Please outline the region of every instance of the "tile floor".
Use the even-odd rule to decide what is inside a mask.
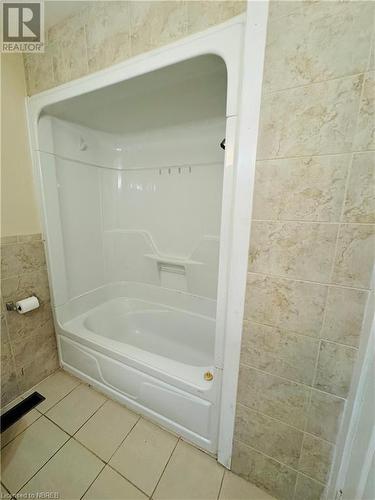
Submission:
[[[21,498],[36,498],[35,492],[52,492],[48,498],[112,500],[140,500],[150,498],[157,500],[273,500],[266,493],[221,467],[213,458],[115,402],[60,369],[32,389],[37,390],[46,397],[45,401],[2,434],[2,459],[1,498],[10,498],[18,493]]]

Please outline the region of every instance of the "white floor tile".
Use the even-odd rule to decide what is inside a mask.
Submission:
[[[22,433],[6,446],[2,449],[2,481],[8,490],[13,494],[17,492],[51,457],[64,443],[68,440],[69,436],[47,419],[42,416]]]
[[[5,431],[1,435],[1,447],[3,447],[32,424],[34,422],[41,417],[40,413],[34,409],[33,409],[12,425]]]
[[[75,433],[93,414],[106,400],[105,396],[85,385],[79,385],[69,394],[46,413],[47,416],[63,429],[71,435]]]
[[[59,370],[38,384],[25,394],[26,396],[35,391],[36,391],[43,395],[46,399],[35,408],[40,412],[45,413],[53,406],[63,398],[76,387],[80,384],[80,381],[63,370]]]
[[[76,434],[74,437],[105,461],[108,461],[138,420],[139,416],[117,403],[112,401],[107,401],[86,423]]]
[[[3,485],[2,483],[1,486],[1,499],[3,500],[7,499],[11,499],[11,495],[9,493]]]
[[[145,500],[148,498],[116,472],[107,465],[95,481],[91,486],[83,498],[86,500]]]
[[[105,464],[75,440],[71,439],[63,447],[26,485],[19,493],[30,496],[24,498],[37,498],[30,495],[43,491],[44,492],[57,492],[59,499],[79,500],[97,476]]]
[[[151,423],[141,419],[136,425],[109,462],[111,466],[148,495],[152,493],[174,448],[177,441],[176,437]]]
[[[179,441],[157,487],[153,497],[156,500],[216,500],[218,496],[224,472],[224,468],[213,458],[183,441]]]
[[[221,500],[276,500],[268,494],[247,481],[232,473],[226,470],[224,477],[223,483],[219,498]]]

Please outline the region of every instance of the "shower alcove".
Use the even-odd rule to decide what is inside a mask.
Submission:
[[[64,368],[135,410],[210,452],[217,454],[227,309],[227,299],[232,223],[234,154],[244,18],[240,16],[220,26],[28,99],[28,114],[36,177],[40,192],[49,274],[60,360]],[[220,144],[225,137],[225,152]]]

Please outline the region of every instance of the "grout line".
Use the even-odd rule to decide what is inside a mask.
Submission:
[[[266,417],[292,429],[301,433],[308,434],[318,439],[327,443],[335,445],[336,444],[334,441],[330,441],[318,435],[312,433],[305,430],[305,422],[303,427],[299,428],[268,414],[251,407],[243,402],[238,400],[237,404],[246,408],[254,412]],[[339,399],[346,402],[346,399],[326,393],[324,393]],[[310,388],[312,397],[312,390],[323,393],[324,392],[314,388]]]
[[[365,288],[355,287],[338,283],[326,282],[322,282],[303,279],[274,274],[264,273],[257,271],[248,271],[247,275],[258,275],[263,277],[267,277],[273,279],[279,279],[309,284],[312,285],[317,285],[323,287],[331,287],[342,288],[366,292],[368,292],[371,290],[369,288]]]
[[[336,443],[332,441],[330,441],[322,437],[317,435],[310,432],[308,432],[301,428],[299,428],[267,414],[256,409],[250,407],[242,402],[239,401],[237,404],[267,418],[285,426],[296,431],[300,433],[309,435],[315,438],[331,445],[335,445]],[[238,438],[234,437],[235,440],[238,440],[246,444],[244,441]]]
[[[15,435],[3,446],[1,446],[1,451],[7,447],[10,443],[14,441],[14,439],[21,435],[26,430],[43,416],[42,414],[39,414],[37,418],[23,429],[22,431]],[[26,416],[25,414],[24,416]]]
[[[4,281],[10,279],[20,278],[25,276],[29,276],[37,272],[44,271],[48,272],[47,271],[47,267],[45,262],[42,265],[35,267],[33,271],[23,272],[6,276],[1,278],[1,281]],[[8,246],[16,246],[14,245],[5,245]]]
[[[107,403],[108,399],[107,397],[98,407],[85,421],[72,435],[73,438],[74,436],[94,415],[98,413],[101,408]],[[103,395],[100,393],[99,393],[99,394]]]
[[[127,432],[126,436],[122,439],[120,443],[110,457],[107,463],[109,464],[110,461],[119,449],[123,444],[127,438],[131,433],[141,419],[141,418],[138,414],[138,417],[136,421],[129,431]]]
[[[284,463],[265,453],[242,441],[240,439],[236,439],[236,441],[240,443],[246,447],[275,462],[284,467],[286,467],[296,473],[296,480],[300,474],[316,482],[325,487],[326,487],[328,483],[323,483],[315,478],[311,476],[310,476],[304,472],[299,471],[298,469],[294,467]],[[247,481],[250,482],[252,485],[251,481]]]
[[[18,390],[20,390],[21,386],[19,382],[19,372],[17,367],[13,345],[10,338],[9,328],[8,321],[8,316],[6,313],[5,306],[4,308],[4,312],[2,315],[6,328],[6,333],[7,341],[9,346],[11,357],[11,359],[15,373],[16,373],[16,381]],[[19,395],[14,398],[15,399],[16,399],[21,396]],[[3,301],[3,296],[1,299],[2,303]]]
[[[250,407],[242,402],[238,401],[238,405],[248,409],[256,413],[276,422],[296,431],[300,433],[304,433],[303,429],[297,427],[283,421],[275,417],[269,415],[263,412],[256,409]]]
[[[325,337],[322,337],[320,331],[320,335],[316,337],[312,336],[282,327],[274,324],[262,323],[261,322],[246,318],[243,322],[245,326],[251,327],[251,323],[256,325],[274,329],[280,331],[281,335],[289,334],[296,335],[296,336],[316,342],[323,341],[327,343],[333,344],[358,350],[358,346],[353,345],[335,341]],[[255,366],[248,363],[241,361],[241,365],[242,364],[250,366]],[[266,373],[272,373],[271,371]],[[308,383],[304,385],[309,385]],[[323,323],[322,326],[323,329]]]
[[[90,73],[89,63],[88,48],[88,41],[87,30],[87,26],[86,22],[83,22],[82,26],[84,35],[84,41],[86,60],[86,71],[85,75],[91,74]]]
[[[258,368],[252,365],[248,365],[245,363],[242,362],[242,360],[240,364],[252,369],[263,374],[265,374],[279,379],[304,388],[311,389],[312,387],[313,386],[304,383],[295,381],[287,378],[287,377],[281,375],[277,375]],[[326,393],[332,395],[336,396],[334,394],[328,393]]]
[[[286,467],[295,472],[299,475],[300,471],[294,467],[279,461],[279,460],[269,455],[238,439],[235,440],[239,442],[241,442],[240,443],[259,454],[275,462],[284,467]],[[315,480],[314,478],[305,474],[308,477]]]
[[[125,476],[119,471],[114,468],[109,462],[121,446],[122,446],[126,439],[131,433],[135,427],[142,418],[141,416],[133,412],[138,417],[136,421],[126,435],[122,440],[110,457],[108,461],[105,460],[94,452],[94,451],[89,448],[83,443],[76,438],[75,435],[71,437],[73,439],[102,461],[107,466],[113,470],[114,472],[118,474],[124,479],[131,484],[143,494],[148,494],[143,491],[136,485],[133,483]],[[109,398],[108,401],[112,401]],[[100,471],[102,472],[104,468]],[[86,490],[85,494],[88,491]]]
[[[105,460],[95,452],[82,442],[80,441],[73,435],[71,437],[76,443],[84,448],[92,454],[102,462],[105,464],[103,465],[107,465],[107,461]]]
[[[303,433],[300,452],[298,459],[297,466],[298,473],[297,474],[295,483],[294,487],[293,496],[293,500],[294,500],[296,495],[297,489],[298,476],[300,468],[301,459],[303,448],[304,443],[306,434],[304,433]]]
[[[147,493],[142,490],[134,483],[126,477],[126,476],[116,469],[108,462],[106,465],[108,467],[126,481],[134,487],[144,495],[148,498],[151,498]]]
[[[317,158],[324,157],[341,156],[355,154],[361,154],[371,152],[374,150],[362,150],[358,149],[358,150],[353,149],[347,151],[335,153],[311,154],[298,155],[290,156],[277,156],[261,158],[257,158],[257,163],[262,162],[266,162],[285,160],[303,159],[308,158]]]
[[[103,471],[105,469],[106,465],[105,461],[103,465],[103,466],[100,470],[98,474],[95,476],[93,480],[89,485],[84,492],[80,497],[80,500],[84,497],[93,484]]]
[[[1,486],[5,489],[10,496],[12,499],[13,497],[13,496],[3,482],[1,482]]]
[[[12,279],[24,277],[28,277],[35,274],[35,273],[39,273],[43,271],[47,272],[47,267],[45,264],[42,266],[38,267],[34,270],[20,273],[21,274],[16,274],[1,278],[1,281],[5,281],[9,279]],[[2,297],[4,301],[8,301],[8,300],[11,296],[8,295],[6,296],[3,295]],[[50,301],[50,300],[51,299],[47,300]]]
[[[356,78],[362,75],[368,71],[365,69],[358,73],[351,74],[343,76],[339,76],[323,80],[313,81],[307,83],[289,87],[267,91],[267,89],[265,90],[264,95],[266,97],[282,92],[305,88],[310,87],[316,85],[321,85],[327,83],[343,80],[347,80]]]
[[[335,225],[340,226],[344,225],[351,226],[374,226],[375,224],[370,222],[360,223],[362,222],[349,222],[335,221],[331,221],[299,219],[265,219],[253,218],[251,222],[264,222],[281,223],[279,224],[288,223],[295,223],[304,224],[309,225],[307,224],[331,225]]]
[[[150,496],[150,498],[152,498],[157,488],[170,461],[175,451],[178,444],[181,440],[181,438],[178,438],[174,447],[165,465],[155,486]]]
[[[83,385],[83,383],[81,381],[77,386],[73,387],[73,388],[50,407],[43,413],[42,411],[38,410],[37,411],[43,415],[45,416],[48,412],[56,406],[63,400],[68,396],[76,389],[81,385]]]
[[[71,437],[67,437],[69,438],[59,447],[43,465],[26,481],[16,493],[15,496],[19,496],[18,495],[22,488],[23,488],[35,477],[60,450],[70,441]]]
[[[221,499],[220,498],[221,493],[224,480],[225,474],[226,474],[226,470],[223,466],[223,474],[221,480],[219,489],[217,497],[217,500]]]
[[[56,422],[47,414],[50,410],[45,414],[42,416],[45,416],[48,420],[54,424],[66,433],[71,437],[73,438],[76,433],[77,432],[89,421],[94,414],[98,412],[101,407],[105,404],[107,400],[106,400],[95,410],[93,414],[88,417],[82,425],[72,434],[71,433]],[[59,402],[66,398],[66,396],[59,401]],[[86,385],[84,384],[79,384],[82,385]],[[57,402],[55,406],[58,404]]]

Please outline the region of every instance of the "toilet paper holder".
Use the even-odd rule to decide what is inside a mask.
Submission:
[[[18,311],[17,304],[16,306],[16,301],[12,302],[7,302],[6,305],[6,310],[9,311]],[[40,302],[39,298],[35,295],[31,294],[35,297],[36,297],[39,302],[40,304]]]

